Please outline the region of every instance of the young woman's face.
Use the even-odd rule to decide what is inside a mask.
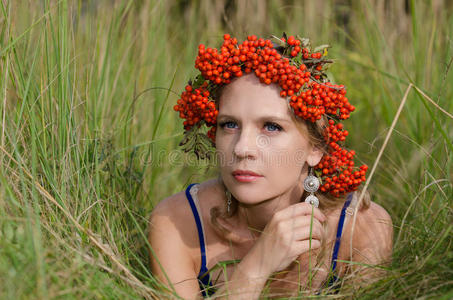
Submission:
[[[276,84],[267,85],[260,83],[258,78],[252,73],[234,80],[223,90],[219,104],[219,113],[217,118],[216,149],[222,178],[226,186],[237,199],[246,204],[255,204],[292,191],[297,186],[302,186],[302,180],[306,175],[306,163],[312,166],[317,164],[322,156],[322,152],[310,145],[305,125],[297,127],[286,102],[280,95],[280,89]],[[250,171],[260,175],[255,177],[246,175],[234,176],[236,170]]]

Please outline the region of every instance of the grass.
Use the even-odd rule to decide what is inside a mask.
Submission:
[[[348,145],[356,150],[361,161],[373,166],[409,83],[418,89],[411,89],[369,186],[373,200],[385,207],[392,217],[395,228],[394,257],[388,276],[365,289],[356,290],[348,285],[335,297],[368,299],[409,298],[451,298],[453,294],[452,206],[453,140],[452,119],[435,105],[452,114],[453,5],[446,1],[357,1],[347,5],[337,1],[199,1],[20,1],[2,0],[0,5],[0,99],[1,117],[0,142],[0,299],[72,299],[111,298],[132,299],[168,297],[149,272],[146,239],[147,216],[157,202],[167,196],[180,191],[190,182],[200,182],[214,175],[214,170],[207,165],[197,166],[192,157],[178,151],[177,145],[182,136],[182,125],[172,108],[187,79],[195,74],[193,64],[198,43],[217,45],[224,31],[242,38],[248,33],[263,35],[290,33],[310,37],[314,44],[331,43],[330,56],[338,60],[331,70],[333,81],[347,85],[349,100],[358,108],[345,125],[351,133]]]

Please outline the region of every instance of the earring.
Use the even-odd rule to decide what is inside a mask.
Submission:
[[[225,189],[225,193],[227,198],[227,212],[230,213],[230,208],[232,201],[231,199],[231,195],[230,191],[226,190]]]
[[[306,197],[305,201],[303,202],[309,203],[316,207],[320,206],[319,205],[319,200],[314,194],[318,189],[320,184],[319,179],[315,176],[313,174],[313,168],[309,166],[309,173],[307,177],[305,178],[304,183],[304,190],[310,193],[310,195]]]

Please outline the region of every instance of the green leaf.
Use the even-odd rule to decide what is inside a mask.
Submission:
[[[318,46],[312,51],[317,52],[319,52],[324,50],[325,49],[331,48],[331,46],[327,44],[322,45]]]
[[[201,75],[197,75],[193,81],[193,84],[192,85],[194,89],[198,88],[205,82],[205,78],[200,74]]]

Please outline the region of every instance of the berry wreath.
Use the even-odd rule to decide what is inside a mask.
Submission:
[[[184,137],[180,144],[186,152],[194,151],[198,159],[211,159],[210,153],[215,147],[216,119],[218,112],[217,97],[222,87],[230,83],[232,79],[253,72],[263,84],[277,83],[281,89],[280,96],[287,100],[295,115],[313,123],[325,116],[328,120],[323,134],[328,147],[327,152],[314,168],[321,181],[320,191],[339,197],[356,190],[360,184],[366,180],[365,175],[368,167],[364,164],[358,168],[354,166],[355,150],[347,150],[342,146],[348,133],[343,127],[341,120],[346,120],[355,109],[347,100],[345,86],[331,83],[325,72],[326,68],[333,61],[326,58],[328,45],[323,45],[312,50],[308,39],[283,34],[282,38],[273,37],[269,39],[258,38],[254,35],[249,36],[240,45],[236,39],[225,33],[220,50],[199,45],[195,66],[201,73],[188,83],[174,107],[184,121]]]

